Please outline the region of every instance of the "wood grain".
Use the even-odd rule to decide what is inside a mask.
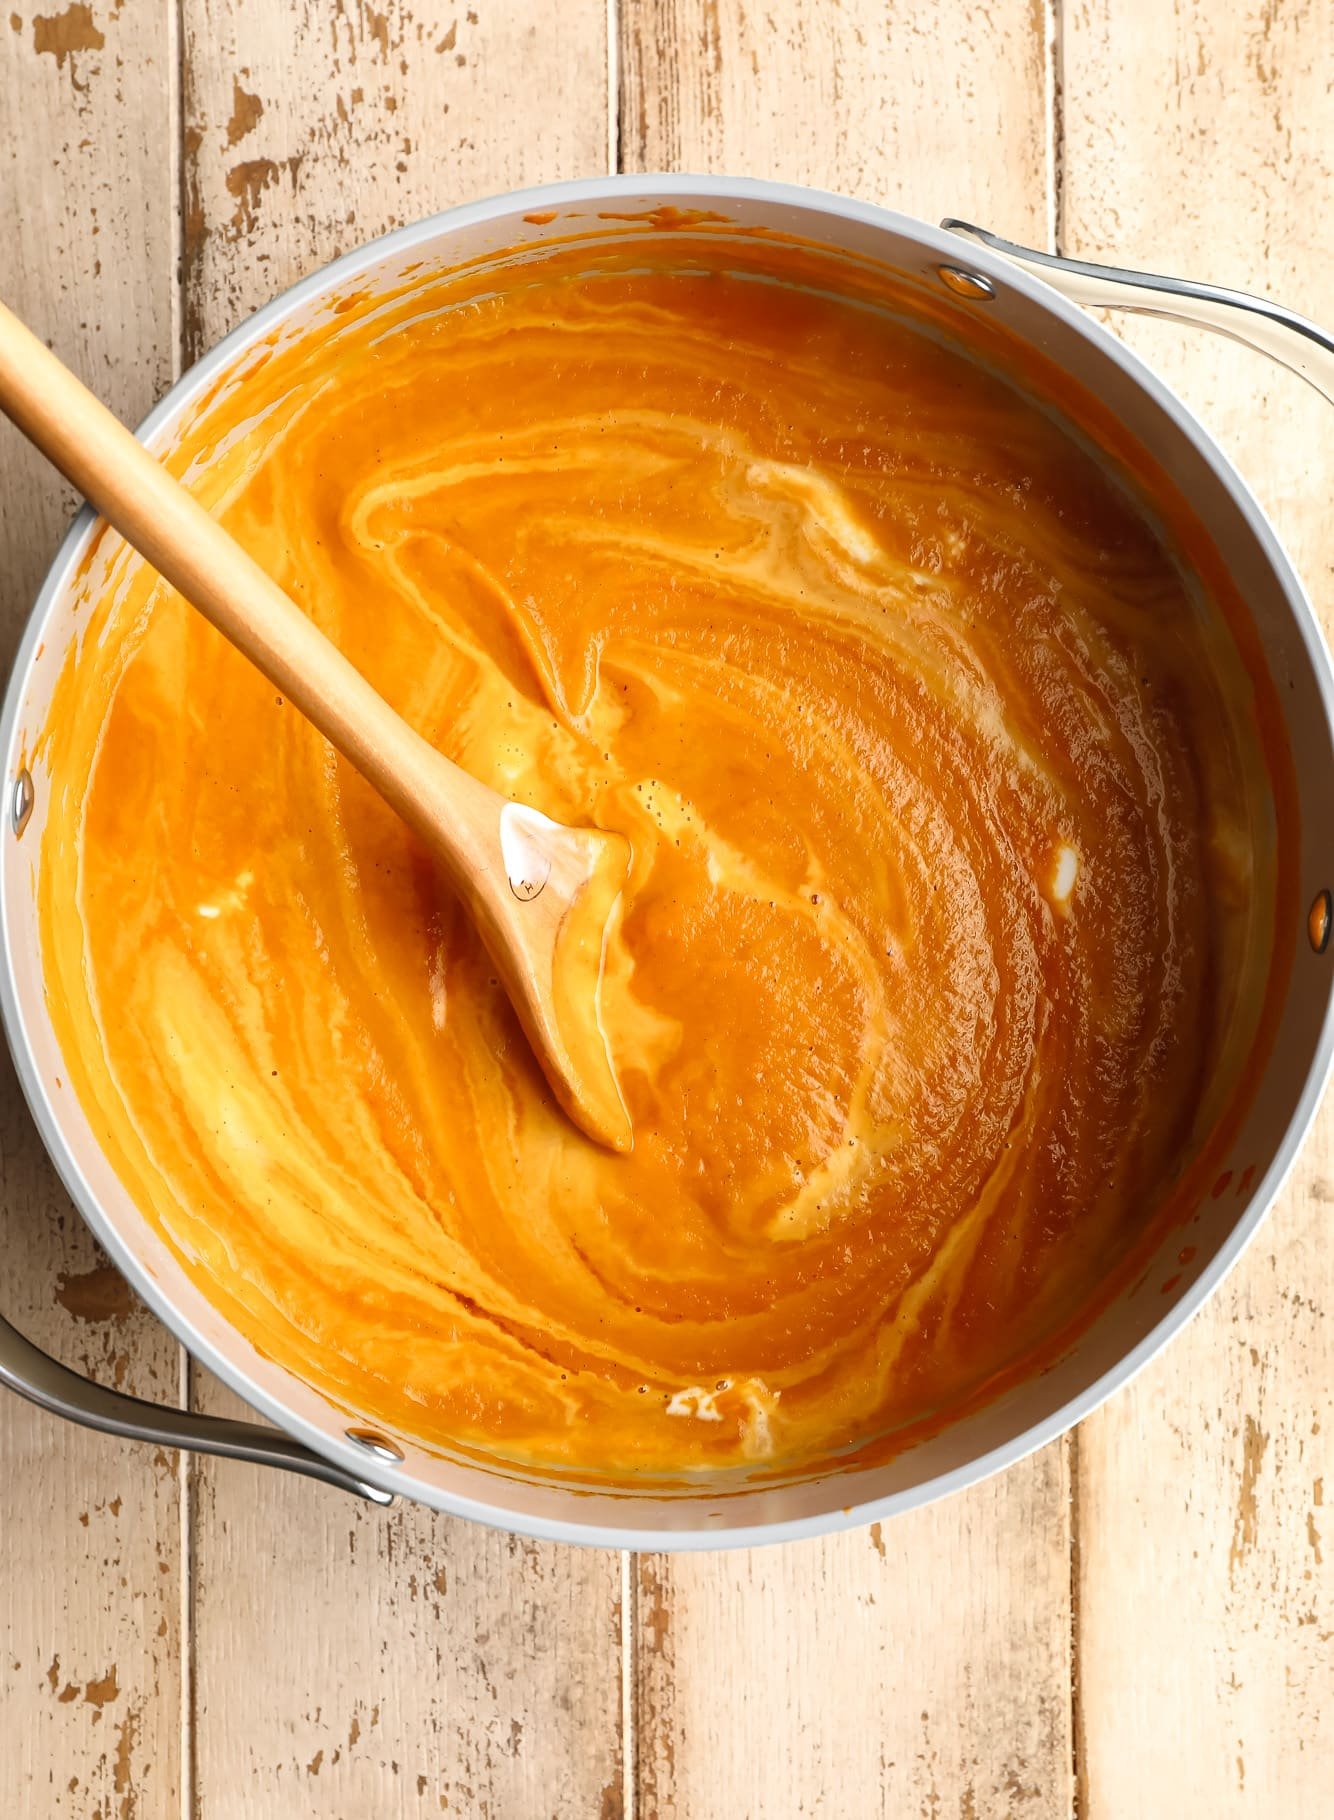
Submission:
[[[174,1811],[179,1791],[179,1498],[175,1460],[57,1423],[8,1395],[0,1397],[0,1812],[8,1816],[101,1816],[144,1820]],[[170,148],[176,130],[168,83],[175,58],[170,6],[59,5],[17,10],[0,15],[0,240],[3,295],[114,407],[134,421],[171,379],[174,361],[176,188]],[[155,1400],[173,1401],[178,1388],[177,1348],[106,1263],[55,1180],[5,1059],[0,1070],[0,1307],[36,1340],[81,1370]],[[0,639],[4,668],[73,504],[62,484],[7,424],[0,424]]]
[[[606,0],[568,0],[558,11],[524,0],[460,0],[460,4],[306,0],[288,5],[241,0],[183,0],[186,340],[191,359],[261,303],[340,253],[412,220],[502,189],[600,172],[608,168]]]
[[[445,1812],[517,1820],[622,1812],[620,1566],[617,1557],[517,1542],[413,1508],[380,1513],[306,1483],[202,1464],[194,1536],[194,1799],[202,1820],[239,1820],[258,1812],[355,1820]],[[348,246],[456,201],[537,180],[605,169],[608,126],[604,0],[576,0],[555,20],[527,3],[452,8],[273,6],[187,0],[184,13],[187,342],[206,347],[244,312]],[[199,1373],[199,1402],[218,1411],[237,1405]]]
[[[1069,1523],[1063,1447],[1056,1447],[949,1505],[826,1542],[751,1554],[645,1558],[637,1575],[637,1764],[642,1820],[859,1820],[916,1815],[1063,1817],[1071,1810]],[[747,7],[734,0],[629,1],[622,6],[622,153],[630,168],[717,168],[849,190],[930,218],[946,212],[1002,219],[1045,242],[1049,200],[1044,18],[1023,0],[978,9],[954,0],[930,10],[858,0],[840,7]]]
[[[1058,1445],[1012,1472],[932,1509],[823,1541],[710,1557],[643,1557],[638,1565],[639,1810],[644,1820],[790,1820],[900,1820],[900,1816],[1068,1816],[1071,1805],[1068,1502],[1063,1451]]]
[[[762,4],[760,0],[621,0],[620,140],[622,169],[645,171],[679,169],[777,178],[834,189],[930,219],[950,214],[979,219],[1003,216],[1046,245],[1049,223],[1052,112],[1047,103],[1047,27],[1042,5],[1006,0],[988,6],[953,0],[922,7],[911,0],[842,0],[842,4]]]
[[[198,1473],[194,1594],[196,1813],[204,1820],[250,1820],[259,1813],[289,1820],[380,1820],[380,1816],[457,1815],[519,1820],[574,1816],[613,1820],[622,1814],[619,1563],[617,1556],[524,1542],[415,1508],[369,1511],[343,1495],[242,1470],[203,1468]],[[211,1409],[242,1411],[236,1400],[214,1385],[203,1396]]]
[[[1329,1404],[1334,1365],[1334,1261],[1328,1238],[1334,1191],[1334,1110],[1327,1105],[1290,1188],[1224,1289],[1156,1364],[1078,1433],[1079,1676],[1083,1812],[1090,1820],[1157,1811],[1185,1820],[1323,1813],[1334,1789],[1334,1545],[1324,1500],[1334,1481]],[[1280,7],[1252,0],[1225,7],[1195,0],[1149,11],[1135,0],[1081,0],[1064,18],[1063,231],[1067,250],[1267,291],[1318,319],[1334,316],[1334,244],[1326,221],[1334,174],[1331,104],[1334,14],[1317,0]],[[1334,488],[1334,448],[1328,405],[1296,379],[1244,349],[1160,324],[1125,320],[1118,330],[1173,382],[1229,450],[1273,517],[1329,628],[1334,621],[1334,542],[1327,503]]]

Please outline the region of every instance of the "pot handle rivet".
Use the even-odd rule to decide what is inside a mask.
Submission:
[[[35,790],[30,773],[26,767],[18,772],[13,783],[11,801],[11,821],[15,836],[21,836],[30,818],[35,802]]]
[[[1329,889],[1323,889],[1315,896],[1308,914],[1307,931],[1310,944],[1316,954],[1324,954],[1329,943],[1334,915],[1334,903]]]
[[[375,1430],[356,1428],[350,1428],[344,1431],[348,1438],[380,1460],[395,1463],[402,1463],[406,1457],[403,1452]]]
[[[948,264],[942,264],[937,267],[937,273],[942,283],[957,296],[973,302],[984,302],[992,300],[995,295],[995,285],[982,275],[960,267]]]

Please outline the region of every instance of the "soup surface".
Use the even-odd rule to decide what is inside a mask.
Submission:
[[[270,350],[196,415],[173,465],[414,726],[477,777],[557,818],[619,831],[634,855],[606,958],[601,1013],[636,1137],[627,1156],[593,1146],[557,1110],[473,933],[406,829],[275,691],[138,561],[120,552],[90,600],[35,753],[53,780],[39,892],[50,1003],[73,1086],[120,1176],[216,1304],[257,1346],[368,1419],[432,1443],[567,1473],[631,1477],[722,1467],[800,1474],[839,1449],[896,1447],[1036,1366],[1099,1298],[1151,1226],[1197,1197],[1208,1136],[1228,1110],[1220,1060],[1256,1032],[1245,957],[1272,927],[1272,809],[1246,678],[1219,613],[1192,593],[1148,520],[1054,420],[931,336],[843,297],[778,283],[781,251],[699,241],[674,259],[630,252],[412,279],[390,300],[350,296],[324,326]]]

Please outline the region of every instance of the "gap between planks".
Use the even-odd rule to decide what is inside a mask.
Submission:
[[[1046,184],[1048,250],[1061,254],[1065,240],[1065,149],[1064,90],[1064,0],[1044,0],[1046,28],[1044,42],[1044,80],[1046,111]]]
[[[638,1556],[624,1549],[620,1553],[620,1627],[622,1820],[638,1820],[638,1725],[637,1602]],[[622,167],[620,20],[620,0],[606,0],[606,60],[607,166],[610,173],[620,174]]]
[[[1077,1425],[1065,1438],[1070,1509],[1069,1528],[1070,1587],[1069,1592],[1070,1649],[1069,1664],[1070,1694],[1070,1739],[1072,1820],[1089,1820],[1090,1812],[1086,1743],[1081,1678],[1081,1636],[1080,1607],[1082,1560],[1081,1537],[1081,1467],[1079,1429]]]
[[[621,156],[620,35],[620,0],[606,0],[606,87],[607,109],[607,168],[610,173],[620,173],[622,166]]]
[[[1072,1820],[1088,1820],[1087,1758],[1082,1707],[1080,1594],[1081,1558],[1081,1469],[1078,1425],[1064,1437],[1069,1498],[1068,1546],[1069,1566],[1069,1784]],[[1061,254],[1065,241],[1064,5],[1066,0],[1044,0],[1045,24],[1043,63],[1046,124],[1046,168],[1047,244],[1050,252]]]
[[[1069,1742],[1070,1793],[1072,1820],[1087,1820],[1088,1811],[1080,1684],[1080,1462],[1077,1426],[1064,1437],[1069,1494],[1068,1552],[1069,1558]],[[1063,17],[1064,0],[1045,0],[1044,75],[1046,126],[1046,190],[1048,251],[1061,253],[1065,237],[1065,195],[1064,44]]]
[[[629,1550],[622,1550],[620,1556],[621,1581],[620,1587],[622,1806],[622,1820],[638,1820],[638,1779],[637,1717],[638,1697],[637,1629],[638,1613],[637,1590],[637,1556]]]
[[[176,1456],[178,1502],[179,1674],[179,1820],[194,1820],[197,1804],[195,1761],[195,1720],[196,1658],[194,1616],[194,1516],[195,1484],[191,1453],[180,1449]],[[173,383],[180,379],[186,367],[185,256],[185,31],[181,0],[174,0],[167,10],[167,66],[169,73],[168,157],[170,166],[170,190],[175,199],[174,270],[170,301],[171,375]],[[184,1410],[192,1406],[193,1378],[191,1355],[182,1344],[178,1348],[178,1402]]]
[[[180,1724],[179,1807],[180,1820],[194,1820],[195,1808],[194,1696],[193,1557],[193,1479],[189,1454],[182,1449],[176,1455],[177,1471],[179,1536],[178,1545],[179,1628],[178,1632]],[[191,1359],[183,1346],[179,1348],[178,1399],[183,1410],[191,1405]]]

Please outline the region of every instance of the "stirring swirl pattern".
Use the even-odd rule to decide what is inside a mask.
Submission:
[[[380,1426],[552,1471],[629,1476],[725,1466],[795,1472],[878,1434],[912,1435],[1018,1369],[1115,1273],[1219,1112],[1211,1084],[1225,1043],[1254,1024],[1240,963],[1271,889],[1254,779],[1265,775],[1230,644],[1137,509],[1050,418],[943,346],[888,318],[696,257],[674,272],[631,261],[516,268],[512,281],[422,280],[393,305],[353,298],[332,326],[278,351],[198,419],[177,458],[230,527],[419,731],[484,781],[551,816],[627,835],[634,858],[602,978],[602,1016],[637,1139],[624,1158],[592,1147],[556,1111],[475,939],[404,827],[259,677],[141,566],[123,561],[63,679],[41,752],[60,785],[44,838],[42,927],[53,1009],[75,1088],[123,1178],[225,1312],[263,1349]]]

